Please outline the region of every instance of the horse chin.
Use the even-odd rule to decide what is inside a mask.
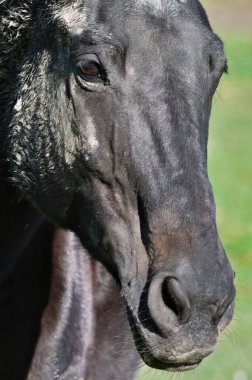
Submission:
[[[217,331],[213,332],[212,336],[208,343],[205,347],[201,346],[201,347],[194,348],[182,334],[178,340],[172,333],[170,337],[163,337],[156,332],[147,330],[133,317],[133,313],[128,310],[128,315],[136,347],[143,361],[150,367],[161,370],[172,372],[182,372],[195,369],[202,361],[214,351],[218,337]],[[188,342],[188,348],[186,346]]]
[[[193,364],[180,363],[176,364],[162,362],[153,358],[144,359],[145,362],[149,367],[170,372],[183,372],[195,369],[200,364],[202,360],[197,363]]]
[[[166,357],[164,356],[164,352],[157,352],[157,350],[152,350],[139,345],[135,340],[136,345],[142,359],[149,367],[161,370],[172,372],[182,372],[192,370],[199,366],[202,361],[214,351],[214,347],[207,350],[189,352],[182,355],[176,354],[171,356],[167,353]]]
[[[214,350],[214,348],[200,351],[198,350],[194,350],[190,352],[180,355],[180,353],[172,355],[172,357],[167,354],[166,358],[162,352],[162,354],[157,352],[154,353],[156,356],[142,352],[142,358],[145,363],[150,367],[161,370],[172,372],[182,372],[192,370],[199,366],[203,359],[211,354]]]

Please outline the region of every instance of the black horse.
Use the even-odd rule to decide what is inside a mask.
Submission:
[[[3,0],[0,4],[0,85],[1,161],[0,320],[0,379],[7,380],[81,380],[106,380],[133,379],[138,360],[132,337],[143,360],[151,367],[173,371],[193,369],[213,351],[219,334],[232,319],[234,296],[233,273],[217,234],[213,196],[207,173],[207,152],[208,124],[212,98],[221,76],[227,68],[222,42],[213,32],[199,0]]]

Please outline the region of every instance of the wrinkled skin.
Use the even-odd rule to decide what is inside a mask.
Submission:
[[[234,297],[233,274],[217,233],[213,195],[207,174],[207,150],[208,128],[212,97],[226,65],[222,42],[213,33],[203,10],[197,1],[178,2],[174,0],[146,1],[92,1],[87,0],[36,8],[35,21],[18,73],[15,99],[10,106],[6,139],[11,177],[27,199],[52,221],[75,232],[92,257],[104,264],[116,280],[126,302],[129,319],[137,348],[145,362],[152,367],[170,370],[185,370],[193,368],[215,348],[219,332],[231,321]]]

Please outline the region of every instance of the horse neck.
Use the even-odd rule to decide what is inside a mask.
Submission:
[[[43,311],[48,301],[51,273],[51,251],[53,236],[53,231],[50,225],[24,200],[20,200],[14,188],[6,181],[6,177],[0,176],[0,282],[0,326],[4,326],[0,331],[0,357],[4,358],[0,363],[0,379],[26,378],[31,362],[40,331],[40,322]],[[20,342],[26,343],[20,350]]]
[[[20,198],[11,184],[7,180],[3,173],[0,177],[0,210],[1,208],[0,218],[0,282],[10,275],[21,257],[28,251],[31,242],[42,227],[44,223],[43,219],[37,212],[28,202],[18,199]]]

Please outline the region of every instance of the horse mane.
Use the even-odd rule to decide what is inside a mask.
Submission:
[[[0,0],[0,33],[1,37],[0,48],[1,53],[0,58],[0,120],[3,120],[3,116],[7,106],[8,106],[8,100],[13,93],[12,89],[15,88],[17,69],[21,62],[30,40],[31,32],[38,11],[50,6],[61,5],[72,2],[74,0],[57,0],[57,2],[54,0]]]
[[[1,0],[0,5],[0,26],[1,44],[0,48],[1,52],[0,61],[0,120],[2,120],[3,116],[12,87],[15,82],[15,77],[17,66],[23,55],[29,39],[29,31],[32,15],[32,0]]]

